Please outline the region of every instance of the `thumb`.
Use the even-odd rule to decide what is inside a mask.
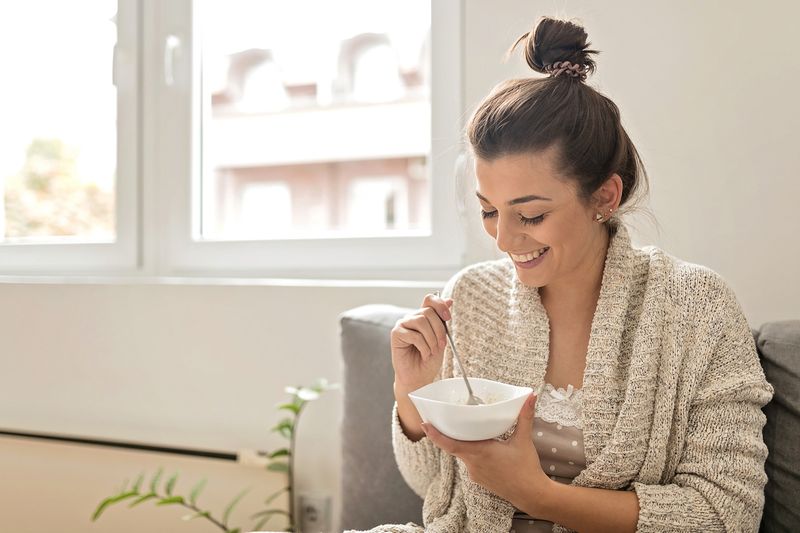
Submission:
[[[536,392],[532,392],[525,401],[518,416],[517,425],[513,438],[521,438],[525,437],[530,438],[530,430],[532,426],[535,412],[535,407],[538,399]]]

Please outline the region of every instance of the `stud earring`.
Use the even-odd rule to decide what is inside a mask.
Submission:
[[[597,213],[595,217],[595,220],[599,222],[601,222],[603,221],[603,217],[601,213]],[[613,208],[608,210],[608,215],[606,216],[610,216],[613,210]]]

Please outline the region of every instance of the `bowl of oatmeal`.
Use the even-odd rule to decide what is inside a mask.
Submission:
[[[504,434],[515,424],[521,408],[533,389],[481,378],[468,378],[474,394],[484,400],[484,405],[467,405],[468,393],[462,377],[456,377],[434,382],[408,394],[424,422],[429,423],[446,436],[457,440],[474,441],[495,438]]]

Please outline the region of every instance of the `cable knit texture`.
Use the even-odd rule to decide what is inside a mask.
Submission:
[[[705,266],[685,262],[654,246],[633,248],[625,224],[612,226],[598,303],[593,318],[582,386],[583,432],[587,467],[573,480],[572,485],[637,492],[640,508],[637,532],[758,531],[764,502],[766,447],[761,433],[767,419],[760,409],[771,400],[774,391],[763,374],[749,325],[735,294],[720,275]],[[442,294],[453,299],[451,330],[469,375],[535,388],[544,381],[549,354],[549,320],[536,288],[522,285],[509,258],[470,265],[451,277]],[[377,526],[371,532],[509,532],[515,507],[470,480],[463,462],[437,449],[426,437],[414,443],[401,431],[395,405],[392,415],[393,446],[399,470],[411,488],[423,499],[423,527],[414,523]],[[448,346],[440,378],[459,375]],[[556,523],[553,532],[571,531]]]

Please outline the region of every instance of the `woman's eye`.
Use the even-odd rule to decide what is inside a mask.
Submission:
[[[546,215],[541,215],[533,218],[529,218],[519,215],[520,222],[525,225],[536,225],[542,222],[545,216]],[[481,215],[483,219],[492,218],[497,217],[497,211],[486,211],[481,208]]]
[[[533,218],[528,218],[521,215],[520,216],[520,220],[523,224],[528,225],[534,225],[538,224],[542,222],[544,218],[544,214]]]

